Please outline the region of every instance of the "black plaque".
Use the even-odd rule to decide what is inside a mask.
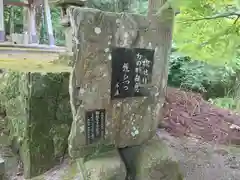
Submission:
[[[112,99],[139,96],[147,96],[146,91],[142,85],[151,83],[152,71],[153,68],[154,50],[137,48],[132,49],[126,48],[112,48],[112,66],[111,97]]]
[[[91,144],[100,140],[104,138],[105,136],[105,109],[100,109],[96,110],[86,111],[85,124],[86,142],[86,144]]]

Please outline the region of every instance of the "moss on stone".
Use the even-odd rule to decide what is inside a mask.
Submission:
[[[16,139],[18,140],[21,158],[24,165],[24,174],[25,178],[30,178],[38,175],[46,171],[55,165],[59,157],[63,155],[67,146],[67,140],[72,121],[71,108],[70,110],[68,87],[69,73],[47,73],[43,74],[39,73],[30,73],[8,72],[1,90],[7,111],[11,140]]]

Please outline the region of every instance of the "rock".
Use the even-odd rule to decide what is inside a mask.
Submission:
[[[23,162],[25,178],[31,178],[45,172],[46,171],[55,165],[66,150],[67,146],[67,140],[72,120],[72,116],[69,101],[68,85],[69,83],[69,73],[61,73],[57,74],[51,73],[15,73],[19,75],[14,79],[9,78],[8,81],[11,82],[7,85],[9,89],[7,94],[12,96],[8,97],[7,110],[7,115],[9,120],[10,136],[13,141],[13,150],[20,154],[21,160]]]
[[[164,102],[164,90],[166,86],[167,78],[166,73],[166,57],[162,51],[167,49],[167,45],[171,40],[166,40],[166,43],[159,43],[161,40],[159,32],[164,33],[164,38],[168,37],[172,24],[163,25],[168,28],[159,31],[155,31],[156,26],[148,21],[146,17],[138,15],[104,12],[97,9],[69,7],[72,30],[75,38],[73,47],[75,54],[74,65],[70,80],[70,95],[71,107],[73,115],[73,123],[69,139],[69,152],[72,158],[83,157],[93,152],[86,150],[94,146],[97,148],[98,144],[114,145],[118,148],[123,148],[129,146],[140,145],[155,135],[159,119],[159,112]],[[93,142],[89,143],[88,138],[93,135],[87,133],[87,125],[86,121],[91,121],[85,115],[90,111],[104,110],[106,118],[100,120],[102,124],[101,129],[102,132],[101,137],[94,138]],[[131,85],[129,85],[129,94],[115,97],[115,92],[118,79],[118,75],[112,72],[120,73],[126,59],[126,64],[133,64],[129,68],[131,72]],[[138,55],[143,58],[137,62],[145,63],[145,59],[152,66],[147,69],[149,80],[147,84],[141,83],[141,95],[137,95],[138,89],[134,90],[135,68]],[[113,62],[117,66],[112,66]],[[122,89],[126,88],[123,84]],[[153,49],[162,49],[156,51]],[[90,129],[95,125],[91,125]],[[143,51],[146,54],[142,55]]]
[[[102,154],[100,154],[96,157],[91,159],[84,162],[83,157],[82,159],[78,159],[77,162],[83,175],[83,179],[86,180],[125,180],[126,176],[126,171],[125,166],[117,150],[112,150],[114,151],[109,151]]]
[[[175,157],[166,144],[158,138],[154,137],[153,139],[139,146],[131,147],[120,149],[120,153],[122,156],[126,165],[128,173],[128,178],[136,180],[160,180],[158,179],[165,180],[183,180],[183,177],[179,169],[178,163]]]

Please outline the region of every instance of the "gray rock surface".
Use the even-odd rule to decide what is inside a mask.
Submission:
[[[88,154],[94,153],[98,147],[102,146],[98,144],[113,145],[119,148],[141,144],[154,136],[159,122],[159,113],[164,101],[164,92],[166,85],[167,79],[166,75],[167,56],[171,42],[171,33],[172,23],[159,22],[159,24],[151,22],[144,16],[132,14],[103,12],[95,9],[70,7],[69,10],[71,24],[73,31],[73,35],[74,65],[70,80],[70,98],[73,116],[73,122],[71,132],[69,138],[69,150],[71,157],[83,157]],[[112,80],[112,72],[123,68],[119,65],[118,69],[112,69],[112,63],[117,59],[113,59],[112,50],[117,47],[135,49],[133,48],[141,48],[155,50],[154,57],[153,69],[150,75],[151,79],[147,84],[141,84],[143,91],[148,94],[140,97],[128,97],[120,99],[111,99],[111,91],[116,88],[111,86]],[[86,117],[85,112],[91,110],[106,109],[105,136],[92,144],[88,144],[86,140]],[[117,56],[122,56],[122,53]],[[136,71],[135,68],[131,71]]]
[[[2,157],[0,155],[0,180],[2,180],[4,176],[5,172],[5,163]]]
[[[180,171],[182,172],[186,180],[240,180],[240,148],[228,146],[223,146],[202,142],[196,139],[192,138],[186,138],[182,139],[173,137],[164,131],[162,130],[158,132],[160,139],[164,140],[173,151],[179,162]]]

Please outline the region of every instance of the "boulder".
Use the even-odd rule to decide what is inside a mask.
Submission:
[[[178,163],[170,148],[162,141],[156,136],[154,138],[143,144],[139,146],[131,147],[123,148],[125,149],[120,149],[120,153],[126,165],[128,173],[128,179],[139,180],[183,180],[183,177],[179,169]]]
[[[160,38],[158,38],[160,31],[155,31],[156,25],[149,22],[145,16],[133,14],[129,14],[105,12],[99,10],[88,8],[69,7],[68,11],[70,16],[73,35],[74,64],[70,79],[70,95],[71,107],[73,115],[73,123],[69,139],[69,152],[72,158],[83,157],[94,152],[88,150],[100,147],[99,144],[109,145],[113,145],[119,148],[140,145],[150,139],[155,135],[159,120],[159,113],[164,101],[164,92],[167,80],[166,72],[167,66],[166,56],[162,55],[168,47],[170,39],[163,43],[159,44]],[[172,25],[165,25],[161,32],[168,35]],[[122,83],[122,79],[127,78],[128,88]],[[124,76],[123,67],[125,65],[129,74]],[[147,72],[136,82],[139,77],[140,72]],[[94,125],[95,120],[92,119],[98,116],[98,124]],[[140,64],[147,64],[145,65],[140,67]],[[101,114],[100,119],[97,114]]]
[[[7,101],[6,102],[7,116],[9,120],[10,136],[12,142],[14,142],[14,150],[19,153],[24,167],[24,174],[25,178],[30,178],[45,172],[54,166],[64,154],[67,148],[67,141],[72,121],[71,109],[70,109],[68,88],[69,78],[69,73],[61,73],[57,74],[53,73],[30,73],[9,72],[6,81],[6,86],[4,90]]]
[[[113,151],[104,152],[99,154],[95,157],[88,160],[86,160],[83,158],[77,160],[77,162],[83,175],[83,179],[90,180],[125,180],[126,176],[126,169],[124,163],[121,158],[117,150],[111,150]]]

